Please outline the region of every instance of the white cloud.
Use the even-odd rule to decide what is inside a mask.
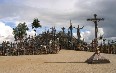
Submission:
[[[1,28],[0,33],[0,45],[3,41],[7,41],[14,42],[14,38],[13,33],[12,35],[13,29],[11,27],[6,25],[2,22],[0,22],[0,30]],[[30,36],[28,35],[33,36],[35,35],[35,31],[31,30],[33,31],[27,31],[27,36]],[[37,34],[37,33],[36,32],[36,34]]]
[[[0,22],[0,43],[2,43],[4,41],[13,41],[14,40],[13,37],[12,31],[13,31],[11,27],[10,26],[6,26],[3,22]]]
[[[77,33],[73,33],[73,35],[76,39],[77,37]]]
[[[98,37],[104,35],[104,31],[103,28],[98,28]]]
[[[90,37],[94,35],[91,34],[91,31],[83,31],[85,32],[81,32],[81,39],[85,38],[83,39],[87,42],[91,42],[90,38],[92,38]]]
[[[95,37],[95,30],[96,29],[92,28],[86,31],[82,31],[81,34],[81,39],[83,39],[84,38],[86,42],[89,42],[90,44],[91,40],[93,40]],[[98,28],[98,37],[99,37],[104,34],[103,28]]]
[[[80,0],[9,0],[11,1],[7,0],[5,1],[8,3],[4,4],[0,3],[0,14],[1,12],[0,18],[4,19],[6,21],[14,21],[17,25],[20,22],[26,22],[30,29],[31,28],[30,24],[29,23],[32,22],[34,18],[38,17],[37,18],[41,21],[42,26],[48,26],[50,27],[56,25],[54,26],[63,27],[69,27],[69,21],[71,18],[74,23],[75,28],[77,24],[80,24],[82,27],[83,25],[85,26],[84,29],[88,29],[88,31],[85,31],[81,32],[82,39],[83,38],[85,38],[85,40],[92,40],[94,37],[94,27],[93,23],[86,22],[86,19],[89,18],[93,17],[94,12],[95,13],[98,14],[98,17],[101,16],[105,18],[105,21],[101,24],[106,24],[104,25],[98,25],[102,27],[103,28],[99,28],[99,31],[98,36],[103,34],[107,35],[104,37],[115,37],[115,16],[114,16],[116,12],[115,10],[116,4],[115,5],[115,0]],[[30,33],[34,33],[31,31],[30,31]],[[74,34],[75,36],[77,35],[75,34]],[[109,32],[111,33],[106,33]]]
[[[30,36],[35,36],[35,31],[27,31],[27,38],[30,34]],[[37,33],[36,32],[36,34],[37,34]]]

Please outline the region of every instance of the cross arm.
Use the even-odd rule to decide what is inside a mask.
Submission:
[[[95,19],[91,18],[93,19],[87,19],[87,21],[98,21],[98,22],[102,20],[104,20],[104,18],[97,18]]]
[[[83,29],[84,25],[82,28],[79,29]]]
[[[87,21],[92,21],[94,19],[87,19]]]

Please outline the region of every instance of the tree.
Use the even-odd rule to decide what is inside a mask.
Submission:
[[[36,17],[33,21],[32,26],[32,30],[33,28],[37,28],[41,27],[40,22]],[[35,33],[37,31],[34,29]]]
[[[20,40],[24,40],[22,39],[27,35],[26,31],[29,30],[29,29],[26,24],[25,22],[23,23],[19,23],[17,27],[15,28],[13,28],[13,34],[16,41],[18,40],[22,41]]]

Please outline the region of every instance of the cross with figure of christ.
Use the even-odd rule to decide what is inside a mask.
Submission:
[[[97,22],[102,21],[100,20],[104,20],[104,18],[97,18],[97,14],[94,14],[94,18],[88,19],[86,20],[89,21],[93,21],[95,25],[95,39],[97,39],[98,26]]]

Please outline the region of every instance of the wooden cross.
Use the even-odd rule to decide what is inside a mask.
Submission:
[[[97,39],[98,26],[97,22],[102,21],[100,20],[104,20],[104,18],[97,18],[97,14],[94,14],[94,18],[88,19],[86,20],[89,21],[93,21],[95,25],[95,39]]]

